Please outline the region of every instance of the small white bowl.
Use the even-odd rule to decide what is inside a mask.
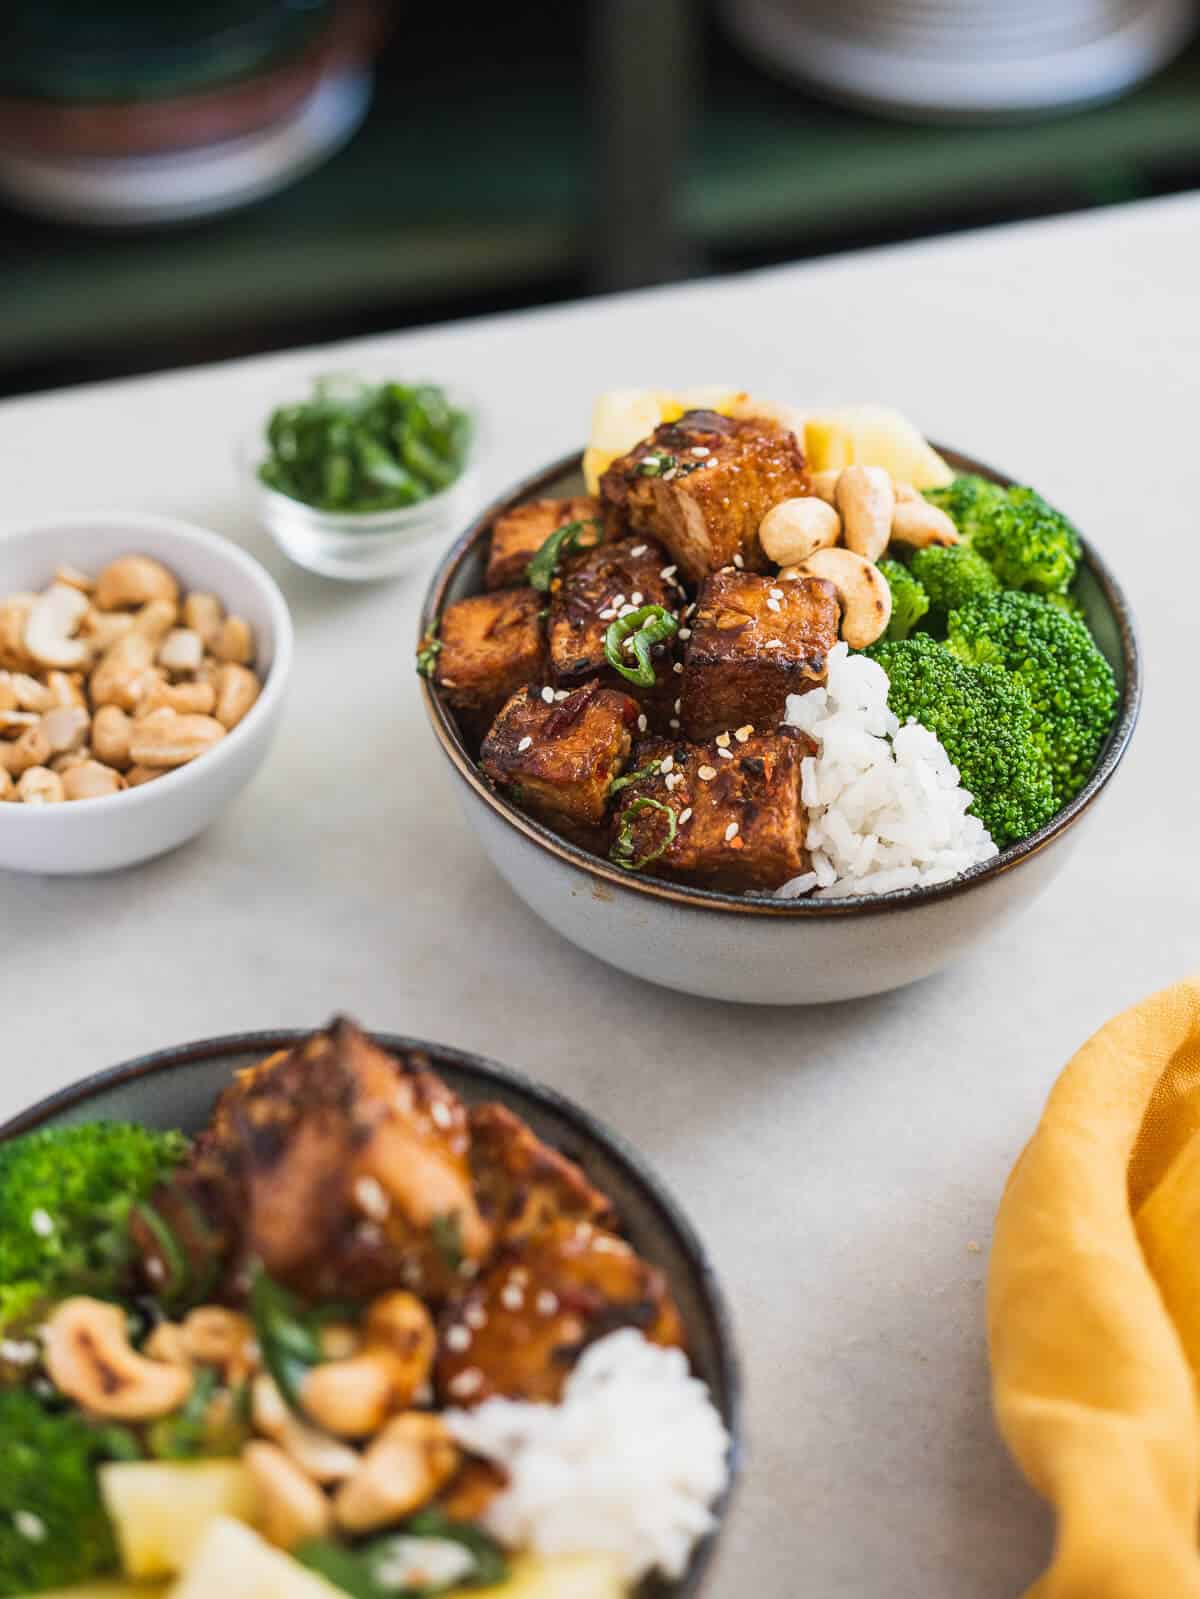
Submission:
[[[472,401],[450,385],[438,384],[454,407],[467,413],[471,421],[471,436],[463,471],[446,489],[415,505],[376,512],[328,512],[273,489],[261,482],[257,472],[266,457],[265,428],[276,407],[300,402],[312,385],[312,377],[292,384],[267,399],[262,413],[237,442],[238,465],[262,526],[290,559],[317,574],[344,581],[363,582],[402,575],[422,562],[428,540],[457,526],[475,495],[475,471],[479,448],[479,415]],[[375,384],[389,380],[387,371],[358,370],[344,375]]]
[[[256,669],[263,680],[262,694],[242,722],[206,754],[148,784],[105,797],[47,806],[0,804],[0,869],[60,875],[94,873],[128,866],[169,851],[202,831],[252,778],[266,756],[278,726],[291,663],[294,629],[279,586],[255,560],[229,541],[179,520],[139,513],[106,512],[63,515],[0,534],[0,594],[45,588],[58,564],[71,564],[93,575],[117,556],[137,552],[157,558],[175,574],[184,590],[215,592],[228,612],[243,616],[252,626],[257,644]]]

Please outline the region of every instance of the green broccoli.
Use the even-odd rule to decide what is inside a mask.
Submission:
[[[882,559],[876,565],[888,584],[892,600],[892,610],[885,637],[892,640],[905,639],[929,609],[930,601],[922,585],[904,563],[891,559]]]
[[[103,1434],[76,1415],[53,1410],[28,1391],[0,1390],[0,1596],[25,1595],[70,1584],[116,1568],[117,1558],[113,1532],[100,1497],[96,1467],[107,1453]]]
[[[132,1253],[127,1224],[132,1206],[146,1198],[186,1155],[190,1144],[182,1133],[157,1131],[135,1124],[95,1122],[34,1132],[0,1145],[0,1286],[35,1281],[46,1294],[77,1291],[112,1292],[120,1287]]]
[[[979,816],[999,848],[1026,837],[1048,820],[1055,810],[1051,777],[1044,755],[1032,736],[1033,710],[1029,695],[1020,683],[998,667],[966,665],[928,635],[918,634],[904,641],[876,643],[867,653],[882,665],[890,680],[888,705],[902,723],[912,717],[934,732],[959,770],[963,785],[974,795],[971,810]]]
[[[1028,692],[1034,711],[1034,736],[1045,755],[1053,777],[1056,808],[1066,803],[1086,781],[1112,723],[1118,695],[1112,670],[1083,622],[1039,596],[1010,592],[975,601],[949,615],[947,647],[957,658],[969,664],[993,664],[1011,672]]]
[[[948,547],[931,546],[915,551],[911,560],[911,571],[928,595],[929,630],[943,636],[947,614],[975,598],[1000,591],[999,581],[989,564],[968,543]]]
[[[966,540],[989,563],[1003,587],[1046,594],[1067,592],[1073,580],[1081,552],[1079,537],[1070,522],[1029,487],[1001,488],[980,478],[967,476],[955,480],[944,488],[927,490],[924,496],[949,514]]]

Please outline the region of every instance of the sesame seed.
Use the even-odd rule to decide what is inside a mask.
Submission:
[[[672,729],[677,729],[681,726],[678,718],[672,717],[669,721],[669,727]]]
[[[740,570],[744,568],[744,560],[740,553],[735,553],[732,559],[734,567]]]
[[[682,674],[684,669],[682,662],[675,662],[673,665],[673,672],[677,674]]]
[[[660,575],[663,579],[668,581],[674,578],[678,569],[676,565],[669,565],[661,569]]]
[[[772,639],[765,642],[764,648],[771,649],[778,649],[783,647],[783,641],[779,639]]]
[[[554,702],[554,691],[551,687],[547,686],[541,690],[541,697],[544,702],[549,704]]]
[[[451,1110],[443,1100],[435,1100],[431,1106],[430,1111],[431,1118],[436,1125],[444,1130],[449,1128],[454,1120]]]
[[[384,1219],[389,1214],[391,1206],[389,1197],[378,1180],[372,1176],[368,1175],[359,1178],[354,1187],[354,1196],[361,1210],[372,1219],[378,1221]]]
[[[735,730],[734,737],[741,743],[746,742],[754,731],[752,724],[746,724]]]
[[[717,461],[715,457],[711,457],[703,462],[703,465],[707,467],[713,467],[717,465]],[[735,465],[733,469],[736,472],[738,469]]]
[[[715,768],[706,764],[700,766],[697,773],[698,777],[705,781],[709,781],[717,775]]]
[[[487,1323],[487,1315],[483,1307],[477,1304],[471,1304],[466,1307],[462,1317],[469,1327],[475,1330],[481,1329]]]
[[[701,459],[709,457],[711,453],[709,447],[699,446],[693,446],[690,452],[692,456]]]
[[[728,748],[722,747],[718,749],[718,756],[723,759],[732,760],[733,756],[732,752]]]
[[[620,607],[618,614],[621,618],[630,615],[636,610],[636,606],[627,602]],[[632,639],[627,642],[631,645]]]
[[[30,1215],[30,1226],[37,1237],[46,1238],[53,1234],[55,1228],[53,1220],[47,1211],[42,1208],[37,1208]]]
[[[635,608],[639,607],[644,603],[644,598],[641,592],[634,590],[630,597],[630,603]]]
[[[47,1535],[47,1528],[45,1522],[36,1514],[27,1510],[17,1510],[13,1515],[13,1524],[18,1534],[23,1538],[32,1542],[43,1542]]]
[[[769,596],[778,599],[784,599],[784,591],[778,587],[771,587],[769,590]]]
[[[460,1353],[465,1351],[470,1345],[472,1341],[472,1333],[468,1327],[461,1325],[454,1325],[448,1329],[445,1338],[446,1347],[453,1352]]]
[[[610,608],[606,608],[598,613],[599,620],[611,620],[616,618],[616,611]]]
[[[672,773],[667,775],[664,779],[668,792],[673,792],[674,788],[683,780],[682,774],[678,773]]]
[[[468,1397],[477,1392],[483,1385],[483,1375],[477,1368],[469,1367],[456,1375],[448,1385],[449,1392],[455,1397],[463,1398]]]
[[[457,681],[444,676],[440,678],[440,683],[442,687],[449,687],[453,688],[457,686]]]
[[[647,731],[648,725],[648,720],[644,713],[638,715],[637,722],[638,731],[643,733]]]
[[[664,775],[672,771],[674,764],[674,759],[673,755],[668,755],[662,761],[660,769]]]
[[[149,1256],[144,1263],[144,1269],[147,1275],[153,1282],[160,1283],[166,1280],[166,1268],[162,1260],[155,1256]]]
[[[677,698],[674,703],[674,709],[677,714],[681,712],[681,698]]]
[[[554,697],[556,703],[560,703],[569,697],[569,691],[564,689],[556,690]]]
[[[536,1296],[535,1307],[538,1313],[545,1316],[552,1316],[559,1308],[558,1296],[549,1290],[543,1290]]]
[[[677,821],[679,825],[683,825],[691,818],[693,811],[690,806],[685,808],[678,814]]]
[[[517,748],[518,752],[522,752],[531,747],[533,740],[531,736],[527,735],[519,741]]]
[[[722,748],[727,748],[730,743],[730,734],[727,732],[722,732],[716,736],[716,744]]]
[[[630,553],[631,557],[640,557],[647,553],[648,546],[644,544],[639,544],[631,549]]]
[[[737,836],[739,829],[739,824],[736,822],[731,822],[726,828],[724,836],[726,842],[730,842]]]
[[[671,468],[662,474],[663,481],[671,481],[677,476],[677,468]]]
[[[626,603],[626,596],[622,593],[613,597],[610,602],[611,608],[618,609]]]
[[[782,609],[780,599],[769,597],[766,602],[767,609],[775,613],[780,613]]]
[[[500,1301],[504,1308],[515,1312],[523,1308],[525,1297],[523,1289],[517,1284],[509,1283],[501,1290]]]
[[[686,640],[692,636],[692,630],[687,627],[680,627],[677,635],[680,640]]]

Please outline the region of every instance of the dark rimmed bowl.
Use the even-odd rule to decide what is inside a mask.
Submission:
[[[1116,719],[1091,776],[1080,792],[1039,831],[948,883],[835,900],[779,900],[714,892],[631,874],[567,841],[512,805],[485,781],[436,687],[422,677],[421,690],[431,726],[456,777],[460,802],[490,859],[517,894],[561,935],[608,963],[639,977],[700,997],[764,1004],[810,1004],[858,997],[902,987],[947,965],[994,928],[1027,907],[1065,864],[1087,817],[1125,755],[1137,720],[1141,696],[1141,657],[1129,603],[1097,551],[1084,539],[1077,586],[1089,625],[1115,674],[1120,695]],[[433,577],[422,612],[422,636],[451,602],[482,590],[488,531],[496,518],[533,498],[584,493],[580,455],[571,453],[515,487],[487,508],[445,555]],[[942,448],[955,471],[976,473],[1006,486],[1015,481],[967,456]]]
[[[450,1087],[468,1104],[495,1099],[525,1119],[539,1136],[581,1165],[591,1180],[612,1199],[635,1248],[666,1273],[687,1331],[692,1366],[707,1384],[731,1437],[730,1485],[715,1508],[719,1527],[697,1546],[685,1575],[678,1582],[652,1581],[639,1588],[639,1599],[691,1599],[701,1593],[731,1496],[741,1455],[741,1399],[739,1366],[731,1317],[703,1246],[684,1214],[640,1155],[590,1113],[550,1089],[490,1060],[458,1049],[389,1033],[372,1033],[375,1042],[391,1052],[425,1051]],[[36,1129],[103,1118],[137,1121],[156,1128],[196,1131],[207,1121],[214,1100],[236,1071],[309,1036],[307,1030],[294,1029],[241,1034],[196,1042],[146,1055],[85,1078],[0,1125],[0,1142]]]

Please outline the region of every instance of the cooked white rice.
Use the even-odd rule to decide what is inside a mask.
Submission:
[[[972,797],[935,734],[912,719],[902,727],[887,705],[888,679],[881,665],[839,644],[829,653],[827,685],[788,699],[785,720],[818,741],[818,753],[802,761],[802,798],[807,810],[811,870],[779,887],[777,897],[836,897],[879,893],[942,882],[995,855],[998,849],[980,819],[966,813]]]
[[[562,1401],[554,1405],[493,1398],[471,1411],[447,1411],[447,1423],[460,1446],[501,1466],[509,1476],[508,1487],[490,1503],[482,1520],[500,1543],[549,1555],[589,1551],[611,1553],[632,1582],[656,1568],[671,1578],[683,1573],[694,1544],[715,1525],[711,1507],[727,1483],[729,1438],[705,1385],[691,1374],[683,1353],[651,1344],[637,1331],[623,1328],[588,1348],[567,1380]]]

